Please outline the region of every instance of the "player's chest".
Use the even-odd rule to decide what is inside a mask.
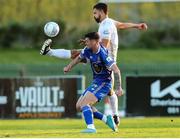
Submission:
[[[99,55],[95,54],[90,54],[89,53],[88,58],[91,64],[92,63],[101,63],[101,59]]]
[[[91,55],[90,54],[89,58],[91,65],[91,66],[96,73],[100,73],[103,69],[103,65],[104,65],[102,61],[101,60],[100,56],[96,55],[95,56]]]

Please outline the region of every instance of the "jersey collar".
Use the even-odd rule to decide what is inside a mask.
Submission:
[[[105,19],[100,22],[100,24],[103,24],[108,18],[107,16]]]

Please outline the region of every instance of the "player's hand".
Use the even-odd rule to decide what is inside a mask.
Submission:
[[[79,39],[78,42],[80,45],[86,45],[86,40],[84,39]]]
[[[70,71],[71,69],[71,68],[68,64],[65,68],[64,66],[63,72],[64,70],[64,73],[66,73]]]
[[[143,23],[139,23],[141,24],[138,24],[138,29],[143,30],[147,30],[148,28],[147,24]]]
[[[123,89],[120,87],[119,86],[119,90],[118,88],[115,92],[117,96],[122,96],[124,93]]]

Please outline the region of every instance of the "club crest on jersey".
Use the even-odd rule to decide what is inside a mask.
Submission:
[[[94,72],[99,73],[103,70],[103,67],[97,64],[98,63],[93,63],[92,66],[94,70]]]

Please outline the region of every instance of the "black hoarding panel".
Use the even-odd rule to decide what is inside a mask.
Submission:
[[[0,118],[48,118],[71,117],[75,117],[76,115],[76,105],[78,90],[80,90],[83,88],[79,88],[78,85],[79,78],[42,78],[38,77],[36,78],[22,78],[4,79],[0,79]]]
[[[5,79],[1,80],[0,78],[0,117],[10,117],[14,118],[15,116],[15,103],[14,99],[15,97],[15,93],[13,93],[13,91],[14,81],[10,79]]]
[[[126,111],[128,116],[161,116],[159,115],[168,116],[168,115],[175,116],[180,115],[180,77],[127,77],[126,80],[126,90],[127,94],[126,107]]]

